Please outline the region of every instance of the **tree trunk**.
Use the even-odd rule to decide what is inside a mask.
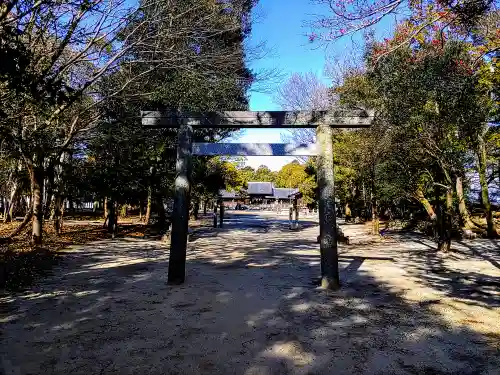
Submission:
[[[372,234],[377,235],[379,234],[380,228],[379,218],[378,207],[377,194],[376,196],[375,174],[374,167],[372,168],[371,181],[372,184],[371,189],[371,195],[372,217]]]
[[[446,252],[450,251],[451,247],[451,236],[453,217],[453,192],[450,187],[446,192],[446,209],[444,217],[444,243],[441,250]]]
[[[193,205],[193,216],[195,220],[198,220],[199,214],[200,205],[200,201],[199,198],[196,198]]]
[[[379,234],[380,230],[380,225],[378,209],[378,204],[376,198],[373,198],[372,203],[372,234]]]
[[[213,211],[214,211],[213,222],[213,227],[216,228],[217,228],[218,224],[217,215],[218,208],[217,204],[214,204]]]
[[[3,221],[5,222],[7,216],[8,210],[8,202],[7,198],[3,197],[2,196],[3,212]]]
[[[49,220],[52,221],[54,220],[56,213],[57,199],[58,199],[56,195],[58,194],[54,194],[50,204],[50,213]]]
[[[62,233],[64,221],[64,217],[65,207],[66,200],[64,199],[62,199],[61,202],[60,214],[60,218],[59,229],[61,233]]]
[[[63,214],[64,206],[64,199],[59,195],[57,195],[55,199],[54,206],[54,215],[53,219],[54,227],[55,230],[57,235],[60,235],[62,231]]]
[[[145,218],[145,225],[149,225],[150,223],[151,214],[152,200],[152,189],[151,185],[149,186],[148,187],[148,191],[147,202]]]
[[[15,182],[11,190],[10,199],[6,202],[8,202],[4,210],[5,214],[3,219],[4,223],[12,221],[14,216],[15,201],[16,201],[19,189],[19,183]]]
[[[26,213],[26,214],[22,223],[13,231],[5,238],[8,239],[9,239],[14,237],[20,233],[27,225],[32,218],[33,212],[32,207],[31,205]]]
[[[437,189],[436,196],[436,209],[437,219],[435,223],[436,233],[437,251],[449,252],[451,245],[451,236],[453,208],[452,203],[453,199],[452,192],[452,188],[446,189],[444,205],[441,200],[439,191]]]
[[[9,206],[9,210],[7,216],[7,221],[10,222],[10,221],[14,220],[15,215],[16,211],[16,200],[18,199],[14,198],[16,199],[11,200]]]
[[[430,203],[424,195],[422,190],[421,189],[417,189],[415,195],[418,201],[423,205],[431,220],[435,221],[437,218],[437,216],[434,210],[434,209]]]
[[[444,214],[442,204],[442,202],[435,202],[436,211],[437,217],[437,219],[435,223],[435,240],[437,243],[437,249],[438,251],[442,250],[442,249],[444,242],[444,218],[443,220]]]
[[[56,199],[57,199],[56,195],[58,194],[54,193],[51,193],[50,195],[50,199],[48,199],[46,203],[47,205],[45,208],[45,212],[44,216],[46,219],[53,220],[53,219],[55,215]],[[49,195],[46,196],[49,197]]]
[[[488,184],[486,174],[487,165],[486,158],[487,157],[485,143],[480,140],[477,151],[478,165],[478,170],[481,188],[481,193],[482,203],[485,210],[487,225],[487,231],[488,237],[495,237],[497,233],[496,233],[489,196]]]
[[[55,201],[54,191],[55,175],[54,167],[50,166],[47,169],[46,175],[47,179],[46,195],[46,199],[44,203],[44,218],[48,219],[52,208],[52,210],[54,209]]]
[[[204,215],[207,215],[207,212],[208,200],[205,199],[204,202],[203,207],[203,211]]]
[[[103,211],[104,215],[105,223],[107,222],[108,214],[108,206],[107,208],[108,202],[108,198],[106,197],[104,197],[103,207],[104,213]]]
[[[107,225],[108,233],[110,233],[114,236],[116,228],[116,220],[115,203],[113,199],[110,199],[107,205]]]
[[[364,220],[368,220],[369,216],[369,211],[367,197],[367,189],[365,183],[365,182],[363,179],[362,186],[363,205],[363,210],[362,217]]]
[[[31,173],[32,197],[33,204],[32,233],[32,243],[38,246],[42,244],[43,215],[43,200],[42,202],[43,194],[44,172],[44,168],[36,165]]]
[[[475,225],[470,218],[470,216],[466,206],[463,190],[463,184],[462,177],[457,176],[456,179],[456,191],[458,203],[458,208],[460,216],[461,224],[463,228],[470,229],[475,227]]]
[[[26,196],[21,199],[24,200],[24,203],[26,207],[25,214],[27,214],[29,210],[30,210],[33,208],[31,207],[32,203],[32,197],[28,196]]]
[[[139,200],[139,220],[141,223],[142,219],[142,200]]]

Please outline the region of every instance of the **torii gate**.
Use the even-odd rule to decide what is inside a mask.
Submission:
[[[178,141],[174,203],[168,275],[168,282],[172,284],[182,284],[185,279],[185,272],[191,181],[191,158],[194,150],[196,155],[232,155],[305,156],[318,155],[319,214],[320,230],[321,274],[321,287],[328,289],[336,289],[340,287],[338,263],[335,204],[334,199],[334,185],[333,128],[354,128],[369,127],[373,120],[373,113],[365,110],[348,110],[339,109],[327,111],[269,111],[265,112],[233,111],[203,113],[194,113],[170,111],[141,111],[142,125],[149,128],[178,128]],[[192,143],[193,128],[317,128],[316,147],[304,145],[299,146],[275,144],[232,144]]]

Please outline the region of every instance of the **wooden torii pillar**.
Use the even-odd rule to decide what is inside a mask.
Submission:
[[[265,112],[233,111],[202,113],[194,113],[170,111],[141,111],[142,125],[149,128],[178,128],[178,144],[176,168],[175,192],[169,263],[168,282],[172,284],[182,284],[185,280],[185,272],[191,181],[191,157],[194,151],[194,155],[242,155],[249,156],[256,155],[279,156],[318,156],[319,218],[320,224],[321,278],[321,287],[328,289],[336,289],[340,288],[336,231],[336,219],[334,189],[333,149],[332,128],[354,128],[369,127],[373,120],[373,114],[364,110],[351,110],[337,109],[328,111],[269,111]],[[256,144],[220,144],[192,143],[193,128],[317,128],[317,142],[315,147],[310,145]]]

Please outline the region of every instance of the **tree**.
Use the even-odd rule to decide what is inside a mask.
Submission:
[[[292,161],[294,162],[284,165],[276,175],[275,182],[276,187],[285,188],[291,188],[298,187],[302,181],[308,177],[304,166],[296,161]]]
[[[269,182],[274,182],[276,178],[276,173],[270,170],[267,166],[263,165],[262,165],[258,167],[253,176],[254,181]]]
[[[430,30],[438,30],[445,32],[452,30],[466,34],[478,26],[484,23],[484,16],[496,11],[496,2],[492,0],[448,0],[444,1],[428,0],[411,1],[403,0],[391,0],[375,1],[369,0],[351,1],[314,0],[319,4],[328,6],[331,11],[329,15],[321,15],[314,20],[311,25],[316,30],[309,34],[309,40],[313,42],[319,40],[329,42],[363,31],[370,31],[383,20],[390,18],[395,19],[401,23],[404,19],[405,32],[400,35],[397,43],[383,53],[385,55],[389,54],[399,48],[411,44],[413,40],[417,39]]]
[[[3,61],[14,62],[1,68],[0,103],[2,110],[0,121],[0,133],[10,146],[9,151],[14,159],[21,160],[30,176],[33,208],[33,243],[41,244],[43,214],[47,211],[44,190],[51,195],[60,191],[51,180],[64,154],[69,152],[99,125],[105,129],[111,125],[123,123],[115,102],[127,100],[127,106],[147,101],[180,108],[203,106],[206,102],[194,102],[200,97],[186,89],[181,98],[166,100],[155,85],[156,78],[173,77],[170,83],[177,85],[185,81],[188,88],[209,94],[220,93],[212,101],[227,97],[236,98],[240,108],[246,106],[246,92],[251,82],[251,75],[245,67],[242,41],[249,32],[249,11],[254,3],[250,1],[232,1],[231,7],[219,2],[171,1],[161,4],[155,1],[145,0],[132,7],[128,1],[111,2],[104,0],[80,0],[70,3],[62,3],[48,0],[37,2],[14,0],[0,7],[0,53]],[[219,87],[215,90],[201,90],[215,83]],[[200,137],[214,137],[205,131]],[[170,88],[162,93],[177,91]]]
[[[380,112],[381,104],[376,88],[366,71],[361,68],[343,70],[343,75],[339,80],[340,84],[333,89],[339,97],[339,103],[344,106],[358,108],[370,108],[376,110],[376,119],[370,128],[361,130],[338,132],[335,137],[335,159],[337,164],[336,173],[336,182],[340,200],[344,204],[348,203],[354,211],[362,212],[362,216],[368,217],[371,212],[372,222],[372,233],[379,234],[379,207],[381,203],[390,204],[392,198],[384,196],[383,192],[391,189],[386,186],[395,178],[382,174],[381,164],[386,156],[390,142],[388,138],[388,126]]]
[[[276,103],[280,105],[283,110],[291,110],[295,111],[306,110],[326,110],[333,104],[334,100],[327,85],[322,82],[313,72],[303,74],[299,73],[295,73],[284,83],[279,87],[274,99]],[[309,143],[314,141],[315,137],[315,132],[311,129],[291,129],[290,132],[294,141],[298,143]]]
[[[365,56],[365,69],[360,67],[346,71],[335,91],[339,96],[340,103],[347,106],[376,109],[376,122],[370,129],[340,132],[335,135],[336,186],[339,198],[365,210],[371,210],[375,233],[379,205],[388,213],[398,209],[402,216],[405,207],[414,207],[412,201],[418,202],[433,224],[437,235],[438,249],[449,250],[452,227],[457,211],[463,228],[475,227],[468,214],[466,202],[466,171],[476,164],[480,175],[487,176],[488,164],[479,147],[485,138],[485,126],[495,111],[491,96],[494,78],[485,72],[494,72],[489,61],[483,59],[484,50],[478,37],[465,42],[460,40],[459,33],[443,32],[439,26],[423,32],[410,44],[401,44],[408,34],[408,22],[403,22],[396,27],[393,39],[367,42]],[[487,184],[483,183],[487,221],[492,223],[488,201]],[[475,163],[471,155],[483,156],[483,161]],[[488,234],[494,235],[493,225],[489,224]]]
[[[428,185],[436,203],[436,229],[438,233],[438,247],[444,250],[449,249],[450,239],[452,207],[450,198],[454,184],[454,177],[460,174],[464,161],[464,145],[462,140],[457,137],[461,111],[466,101],[457,85],[464,86],[468,77],[456,74],[456,61],[460,61],[463,52],[454,42],[444,45],[445,51],[431,44],[424,44],[415,54],[401,50],[380,62],[374,73],[374,80],[381,80],[377,88],[385,99],[385,113],[390,122],[399,125],[394,131],[400,141],[393,140],[402,145],[400,149],[409,150],[404,153],[406,162],[413,166],[413,184],[416,198],[428,209],[427,202],[424,198],[422,184]],[[411,101],[400,96],[403,92],[410,93]],[[391,109],[392,106],[399,106],[398,113]],[[429,210],[430,217],[435,217]]]
[[[307,205],[312,205],[317,199],[317,187],[315,174],[310,171],[307,164],[301,164],[297,161],[287,164],[280,169],[276,176],[275,183],[276,187],[287,188],[298,188],[303,198],[303,203]]]
[[[252,181],[256,181],[255,174],[256,171],[250,166],[243,166],[245,167],[239,169],[238,172],[239,173],[242,184],[245,188],[248,186],[248,182]]]
[[[305,74],[297,73],[292,74],[288,80],[279,87],[274,99],[284,110],[326,110],[331,106],[332,102],[331,93],[327,85],[322,82],[314,73],[310,72]]]

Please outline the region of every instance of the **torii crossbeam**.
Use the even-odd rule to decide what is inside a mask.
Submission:
[[[328,289],[338,289],[340,285],[338,263],[334,193],[333,128],[359,128],[371,126],[374,117],[372,111],[337,109],[326,111],[271,111],[263,112],[241,111],[232,111],[197,113],[170,111],[141,111],[142,126],[150,128],[178,128],[178,143],[174,203],[168,276],[168,283],[179,284],[185,282],[185,270],[191,182],[191,159],[193,152],[192,133],[195,128],[317,128],[317,140],[316,147],[304,145],[297,147],[291,145],[261,144],[243,144],[211,146],[206,144],[194,144],[194,150],[196,155],[212,155],[221,151],[227,155],[272,155],[276,156],[287,155],[318,155],[319,216],[320,220],[321,280],[321,287]]]

